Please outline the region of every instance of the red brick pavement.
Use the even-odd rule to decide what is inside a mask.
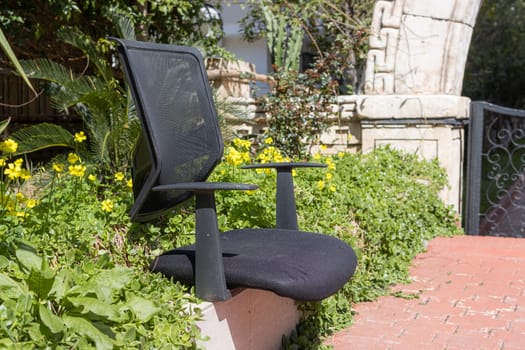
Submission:
[[[334,346],[334,350],[359,349],[373,350],[378,349],[448,349],[493,349],[504,350],[525,349],[525,239],[465,236],[450,238],[437,238],[431,241],[426,252],[417,256],[410,273],[412,284],[394,286],[393,290],[408,295],[418,294],[417,298],[410,299],[391,296],[383,297],[374,302],[357,304],[355,308],[356,314],[353,325],[329,338],[327,343]]]

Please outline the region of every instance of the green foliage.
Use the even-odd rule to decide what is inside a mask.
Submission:
[[[10,118],[7,118],[7,119],[0,121],[0,135],[6,130],[8,125],[9,125],[10,121]]]
[[[218,43],[222,36],[221,24],[218,19],[208,16],[201,10],[206,2],[202,0],[121,0],[102,1],[56,0],[37,0],[29,2],[13,1],[2,4],[0,8],[0,22],[9,40],[20,54],[18,58],[29,59],[44,57],[65,65],[78,74],[84,70],[86,64],[82,54],[57,39],[56,33],[68,27],[73,29],[97,40],[111,36],[121,35],[112,23],[114,15],[130,19],[133,23],[134,35],[141,40],[162,42],[201,47],[206,52],[213,54],[225,52],[219,48]]]
[[[320,63],[302,73],[291,70],[280,70],[274,75],[276,84],[272,92],[262,98],[262,105],[266,113],[270,116],[267,133],[275,142],[276,146],[288,156],[296,158],[307,158],[310,146],[318,141],[318,137],[328,126],[328,121],[335,98],[334,90],[338,84],[333,78],[325,65]]]
[[[4,244],[0,247],[0,260],[2,264],[0,272],[0,302],[0,345],[7,348],[36,347],[40,348],[53,347],[112,349],[130,349],[155,348],[165,346],[186,348],[193,347],[193,339],[197,336],[194,324],[196,317],[185,310],[185,304],[191,300],[178,289],[153,276],[146,276],[130,268],[122,266],[113,266],[103,256],[96,261],[87,261],[73,267],[63,267],[57,271],[49,267],[46,259],[41,259],[30,246],[19,243],[9,247]],[[165,295],[156,295],[152,287],[162,288],[164,293],[171,293],[169,299]],[[162,327],[167,333],[160,337],[158,327]],[[176,324],[168,324],[176,319],[168,313],[178,315]]]
[[[61,147],[75,149],[74,137],[71,133],[62,127],[54,124],[46,123],[40,123],[19,130],[13,133],[10,137],[18,142],[19,146],[16,153],[17,155],[30,153],[52,147]]]
[[[285,71],[293,70],[299,71],[300,54],[304,33],[300,24],[295,21],[281,11],[273,13],[267,4],[261,3],[261,8],[265,18],[268,47],[272,55],[275,66]]]
[[[463,94],[475,100],[483,100],[514,108],[525,108],[525,100],[523,93],[525,86],[523,75],[525,67],[525,23],[523,19],[525,15],[525,0],[494,0],[482,2],[474,30],[465,72]]]
[[[57,35],[63,41],[81,50],[90,60],[95,68],[95,75],[76,75],[64,65],[47,59],[37,59],[30,61],[23,61],[22,65],[30,77],[48,82],[52,102],[57,110],[69,114],[71,108],[77,116],[81,117],[89,136],[89,145],[88,149],[93,159],[109,172],[125,169],[128,165],[132,149],[140,131],[139,122],[130,106],[127,92],[114,77],[109,62],[105,59],[104,54],[111,44],[105,41],[97,43],[87,36],[72,28],[60,31]],[[48,124],[42,124],[21,130],[13,136],[20,145],[20,152],[28,152],[56,146],[75,148],[71,141],[70,133],[59,126]],[[121,31],[126,31],[126,22],[120,23]]]
[[[166,249],[169,243],[157,237],[160,230],[150,226],[138,227],[131,225],[126,214],[132,199],[129,175],[119,172],[107,176],[97,165],[87,163],[74,153],[70,153],[67,158],[57,158],[47,171],[43,169],[22,180],[16,177],[10,182],[0,176],[0,199],[10,191],[11,204],[0,207],[0,348],[95,348],[100,349],[195,348],[200,335],[195,323],[201,312],[188,304],[197,302],[183,286],[168,281],[159,275],[146,273],[148,263],[160,250],[154,250],[159,240]],[[5,157],[16,152],[16,144],[10,139],[0,144],[3,158],[7,160],[0,167],[2,176],[11,160]],[[75,140],[83,140],[78,133]]]
[[[33,87],[27,76],[22,68],[9,43],[2,30],[0,28],[0,46],[4,52],[7,56],[9,60],[14,66],[17,72],[22,78],[27,86],[29,86],[32,91],[36,96],[36,92]]]
[[[240,22],[244,36],[247,40],[255,40],[262,37],[269,37],[269,44],[273,38],[281,36],[281,42],[287,45],[287,49],[296,49],[296,45],[303,46],[301,51],[315,57],[317,61],[324,61],[330,68],[330,74],[340,83],[339,88],[342,93],[349,94],[359,90],[364,85],[362,80],[363,72],[365,66],[368,41],[368,29],[371,23],[373,6],[376,1],[370,0],[359,1],[343,0],[328,1],[318,0],[311,0],[289,1],[282,0],[273,2],[247,1],[248,13]],[[312,63],[306,56],[301,58],[303,70],[310,67]],[[304,32],[304,40],[289,40],[295,37],[292,32],[296,35]],[[290,54],[294,57],[294,50],[280,50],[284,54]],[[281,61],[275,56],[273,62],[279,67]],[[286,30],[274,30],[279,23]],[[271,12],[271,16],[267,15],[267,11]],[[272,45],[279,49],[280,45]],[[287,26],[282,22],[287,22]]]

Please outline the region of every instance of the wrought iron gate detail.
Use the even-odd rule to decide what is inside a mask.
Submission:
[[[525,110],[517,110],[499,106],[484,102],[472,102],[471,107],[470,125],[468,131],[468,147],[465,219],[465,230],[467,234],[480,235],[525,237]]]

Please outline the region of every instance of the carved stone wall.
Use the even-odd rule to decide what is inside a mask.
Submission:
[[[376,2],[371,30],[370,47],[367,62],[365,93],[370,94],[441,94],[460,95],[465,65],[473,29],[481,0],[444,0],[440,1],[402,0],[382,0]]]
[[[409,152],[418,154],[424,158],[437,158],[448,174],[449,186],[442,191],[441,195],[444,201],[454,207],[457,212],[461,212],[464,153],[464,126],[469,114],[470,99],[461,96],[463,77],[470,42],[481,0],[378,0],[374,9],[365,80],[365,94],[357,100],[355,113],[361,124],[361,150],[365,152],[385,144]]]

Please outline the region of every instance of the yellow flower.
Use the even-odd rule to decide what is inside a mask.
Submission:
[[[37,203],[37,201],[33,199],[28,199],[30,200],[27,200],[26,204],[26,208],[31,209],[35,207]]]
[[[17,201],[22,202],[24,201],[25,197],[24,197],[23,193],[19,192],[17,192],[15,196],[17,200]]]
[[[132,188],[133,188],[133,183],[132,179],[129,179],[127,182],[127,187]]]
[[[330,186],[329,190],[332,192],[336,192],[336,186],[332,185],[333,186]]]
[[[226,157],[225,155],[225,159],[227,163],[232,165],[237,166],[243,163],[243,161],[249,160],[249,154],[246,152],[240,152],[233,147],[228,147],[228,151]]]
[[[18,143],[15,141],[11,139],[8,139],[6,140],[0,144],[0,150],[7,153],[14,153],[17,151],[18,147]]]
[[[317,153],[313,155],[313,159],[317,161],[321,159],[321,154],[319,153]]]
[[[30,172],[26,169],[21,169],[19,177],[23,180],[27,180],[31,178],[31,176]]]
[[[287,158],[283,157],[282,152],[281,154],[280,150],[273,146],[272,146],[265,148],[258,157],[261,163],[280,162],[282,162],[287,160]]]
[[[337,157],[340,159],[344,157],[345,153],[341,151],[337,153]]]
[[[69,153],[68,156],[68,161],[70,164],[74,164],[78,162],[80,159],[80,157],[75,153]]]
[[[265,139],[264,143],[268,145],[269,145],[273,144],[273,140],[272,137],[269,137]]]
[[[118,181],[122,181],[124,179],[125,175],[121,172],[116,172],[114,175],[115,180]]]
[[[14,180],[20,177],[21,175],[21,168],[20,166],[16,166],[15,163],[9,163],[7,168],[4,170],[4,174],[7,175],[10,180]]]
[[[114,205],[113,201],[109,199],[104,199],[106,200],[102,201],[101,206],[102,210],[106,212],[111,212],[113,210],[114,206]]]
[[[74,176],[81,177],[83,177],[85,173],[86,167],[82,165],[72,165],[70,166],[69,167],[69,173]]]
[[[10,198],[7,198],[7,203],[4,204],[5,208],[6,209],[11,212],[14,211],[14,210],[16,206],[15,202]]]
[[[331,157],[327,157],[325,161],[325,162],[327,165],[329,170],[335,170],[336,167],[334,162],[333,161]]]
[[[245,140],[238,138],[237,138],[233,140],[234,147],[235,146],[239,148],[245,149],[249,149],[251,147],[251,143],[249,140]]]
[[[88,177],[89,180],[93,182],[96,181],[96,176],[94,174],[90,174]]]
[[[327,146],[323,144],[321,146],[320,144],[320,149],[323,151],[327,149]]]
[[[63,165],[59,163],[54,163],[53,166],[52,166],[55,172],[60,173],[64,171]]]
[[[74,141],[78,143],[81,143],[87,139],[87,137],[83,131],[79,131],[81,132],[75,133],[74,137]]]
[[[329,181],[333,178],[333,174],[331,173],[326,173],[325,178],[327,178],[325,179]]]
[[[4,158],[0,158],[0,167],[1,167],[5,166],[6,162],[6,160]]]
[[[325,186],[325,182],[323,180],[319,180],[318,183],[318,188],[321,190],[323,190]]]

